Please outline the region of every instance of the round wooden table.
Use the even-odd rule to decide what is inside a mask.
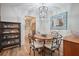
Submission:
[[[48,40],[52,39],[52,36],[50,35],[43,36],[39,34],[35,34],[34,37],[34,38],[42,40]]]
[[[35,34],[34,37],[34,39],[40,40],[44,41],[44,45],[45,44],[45,40],[51,40],[53,37],[50,35],[43,36],[39,34]]]
[[[43,36],[39,34],[35,34],[34,37],[34,39],[40,40],[44,42],[43,47],[43,51],[41,52],[44,52],[45,45],[44,47],[45,43],[46,40],[51,40],[53,37],[50,35]],[[45,55],[45,54],[46,53],[42,54]]]

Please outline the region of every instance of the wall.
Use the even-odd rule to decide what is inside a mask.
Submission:
[[[79,10],[78,12],[79,8],[79,6],[78,8],[79,4],[78,3],[74,3],[70,5],[70,7],[69,5],[67,9],[67,7],[63,8],[68,11],[68,30],[64,31],[65,32],[61,31],[62,34],[66,33],[65,34],[64,36],[68,35],[75,34],[77,35],[77,33],[79,37],[79,29],[78,31],[79,27]],[[68,5],[68,4],[67,3],[67,5]]]
[[[79,37],[79,29],[78,31],[79,27],[79,3],[75,3],[73,4],[72,4],[71,8],[71,12],[70,21],[71,25],[70,23],[70,28],[73,34],[78,34]]]
[[[68,21],[67,21],[67,24],[68,26],[67,26],[67,30],[56,30],[59,31],[63,36],[70,35],[70,27],[69,28],[70,20],[69,19],[70,19],[70,9],[71,9],[71,4],[68,3],[66,4],[65,3],[60,4],[59,2],[58,4],[46,4],[45,6],[47,6],[48,7],[48,19],[47,19],[45,21],[43,20],[43,24],[40,23],[41,22],[39,18],[39,22],[38,22],[39,23],[39,27],[37,28],[38,29],[38,32],[41,32],[42,35],[44,33],[44,34],[48,34],[50,32],[50,19],[54,15],[67,11],[68,12],[68,19],[67,19]],[[40,31],[40,28],[42,28]],[[43,27],[43,28],[42,28]]]
[[[51,16],[61,13],[67,11],[68,12],[67,21],[67,30],[56,30],[58,31],[64,36],[71,35],[73,31],[74,32],[79,32],[79,30],[76,29],[79,29],[79,25],[78,27],[79,23],[79,19],[78,21],[79,17],[79,11],[78,13],[79,7],[78,8],[79,4],[65,3],[61,3],[63,4],[49,4],[45,5],[48,7],[48,19],[46,25],[48,29],[45,31],[49,31],[48,32],[50,31],[50,26],[49,28],[50,22],[49,21]],[[43,32],[46,30],[43,30],[41,31],[39,28],[41,28],[40,25],[39,25],[38,29],[40,32]],[[41,26],[46,26],[44,24],[42,25]],[[39,22],[37,23],[40,23],[40,19]],[[44,21],[42,22],[44,23]]]
[[[1,20],[3,21],[16,22],[20,22],[21,24],[21,37],[22,45],[24,43],[25,39],[25,24],[24,17],[27,16],[36,16],[37,19],[38,19],[38,15],[37,17],[38,11],[37,10],[38,8],[34,5],[36,4],[29,4],[31,3],[27,4],[29,3],[25,4],[17,4],[11,3],[13,4],[9,4],[5,3],[7,4],[1,4]],[[39,20],[37,20],[35,20],[37,21]],[[37,22],[36,24],[38,24]]]
[[[61,30],[60,32],[63,36],[70,35],[71,34],[71,30],[75,28],[75,27],[77,28],[73,31],[77,31],[75,30],[79,28],[78,23],[79,19],[78,21],[79,16],[78,18],[79,12],[78,13],[79,7],[78,6],[79,4],[67,4],[69,3],[65,4],[64,3],[62,4],[46,4],[46,5],[48,8],[48,18],[46,22],[46,25],[44,23],[45,23],[43,20],[43,25],[41,25],[40,24],[39,13],[39,9],[38,8],[42,5],[40,4],[32,4],[28,3],[30,4],[26,3],[28,4],[0,4],[1,6],[1,20],[4,21],[20,22],[21,22],[21,34],[22,38],[21,36],[22,41],[22,45],[25,39],[25,27],[24,16],[36,16],[36,31],[39,32],[39,30],[42,34],[43,32],[46,33],[44,32],[45,30],[41,30],[41,28],[40,30],[41,26],[45,27],[43,26],[47,26],[46,27],[46,32],[49,33],[50,29],[50,25],[49,27],[50,23],[49,21],[51,16],[62,12],[67,11],[68,13],[68,23],[67,21],[68,25],[67,23],[68,27],[67,30]],[[59,31],[58,29],[57,31]]]
[[[18,7],[17,9],[17,6],[13,5],[1,4],[1,20],[3,21],[16,22],[20,22],[21,24],[21,40],[23,45],[24,39],[24,33],[25,35],[24,29],[24,25],[23,16],[21,16],[21,11]]]
[[[71,7],[72,5],[68,3],[64,4],[65,3],[57,5],[55,6],[60,7],[54,10],[56,11],[52,14],[54,15],[64,12],[68,12],[67,19],[67,30],[56,30],[58,31],[64,36],[70,35],[71,34],[70,29],[71,31],[70,27],[70,23],[71,25],[70,21],[71,9]]]

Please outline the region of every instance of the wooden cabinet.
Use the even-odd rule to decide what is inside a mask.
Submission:
[[[65,44],[63,46],[64,56],[79,56],[79,38],[72,35],[71,36],[65,37],[64,40],[63,44]]]
[[[10,48],[17,46],[21,46],[21,33],[20,28],[21,30],[20,23],[12,22],[5,22],[1,21],[0,24],[0,50],[5,49],[3,48],[8,48],[12,47]]]

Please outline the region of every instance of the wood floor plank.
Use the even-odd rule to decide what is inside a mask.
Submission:
[[[27,37],[23,46],[22,44],[22,47],[19,47],[11,49],[3,50],[0,54],[0,56],[29,56],[29,49],[30,51],[29,46],[29,42]],[[33,56],[34,55],[32,50],[30,57],[31,56]],[[60,50],[64,50],[62,48],[63,44],[62,43]],[[38,52],[36,52],[36,56],[39,56]],[[62,52],[59,54],[63,55],[63,52]],[[57,53],[54,54],[57,55]]]

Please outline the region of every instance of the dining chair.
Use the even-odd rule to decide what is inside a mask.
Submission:
[[[60,51],[59,50],[62,39],[63,39],[61,34],[57,33],[52,34],[56,36],[53,36],[51,43],[46,44],[48,43],[45,44],[45,48],[49,50],[51,52],[49,53],[52,57],[52,52],[55,52],[57,50],[58,51],[58,55],[60,55]]]
[[[40,42],[35,39],[34,38],[34,33],[33,35],[29,35],[29,39],[30,47],[30,51],[29,55],[31,55],[31,48],[33,51],[34,57],[35,55],[35,51],[37,51],[39,55],[41,48],[42,50],[43,44],[43,42]]]

